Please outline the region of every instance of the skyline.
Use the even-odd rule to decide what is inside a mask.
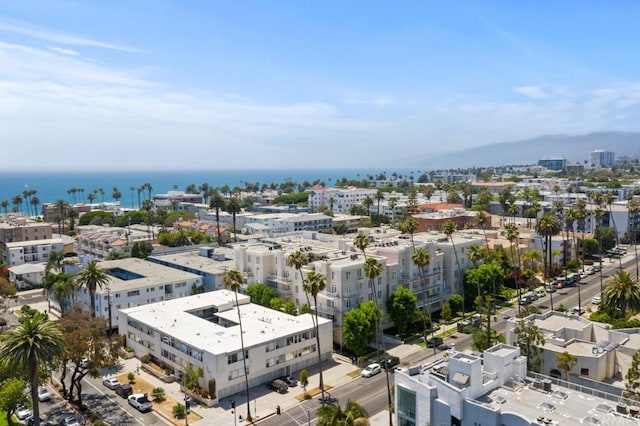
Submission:
[[[270,168],[419,168],[430,155],[549,134],[582,134],[597,131],[639,131],[640,83],[635,72],[640,62],[634,52],[640,3],[564,2],[509,3],[460,1],[454,4],[411,2],[390,6],[382,2],[321,2],[201,2],[179,3],[152,1],[128,2],[33,1],[13,2],[0,0],[0,129],[8,171],[33,169],[120,170]]]

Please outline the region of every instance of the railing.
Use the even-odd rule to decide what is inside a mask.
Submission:
[[[292,281],[291,277],[283,276],[281,276],[274,274],[270,275],[269,275],[267,279],[275,282],[288,283],[292,282]]]

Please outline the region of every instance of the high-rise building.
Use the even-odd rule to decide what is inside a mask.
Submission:
[[[538,165],[546,168],[550,170],[564,170],[566,166],[566,158],[547,158],[545,159],[541,159],[538,161]]]
[[[613,167],[615,163],[615,153],[610,151],[599,150],[595,150],[590,152],[590,157],[592,166],[598,168],[602,168]]]

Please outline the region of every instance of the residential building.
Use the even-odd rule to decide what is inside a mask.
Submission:
[[[64,243],[62,238],[52,238],[29,241],[23,241],[7,243],[2,244],[3,248],[3,257],[0,259],[2,263],[6,263],[9,267],[31,263],[35,263],[48,262],[51,252],[54,251],[64,252]]]
[[[331,230],[333,225],[331,217],[321,213],[273,213],[269,214],[257,214],[246,217],[245,226],[252,224],[263,224],[268,234],[273,235],[280,233],[287,233],[301,231],[327,231]]]
[[[183,271],[200,276],[204,287],[205,291],[212,291],[224,288],[223,278],[225,273],[230,270],[235,268],[234,252],[231,248],[206,246],[195,248],[191,246],[189,247],[181,247],[171,248],[160,251],[155,251],[147,259],[148,261]]]
[[[462,182],[475,182],[477,178],[475,174],[471,173],[467,174],[463,174],[452,170],[440,170],[433,173],[429,173],[430,181],[433,182],[441,182],[445,184],[452,184]]]
[[[79,226],[75,229],[78,232],[75,244],[77,254],[93,255],[97,260],[107,259],[112,253],[122,256],[130,256],[132,246],[138,241],[150,242],[152,236],[147,229],[136,226],[125,227],[127,228],[105,226],[89,225]]]
[[[585,386],[579,386],[543,375],[527,376],[527,358],[521,355],[520,347],[503,344],[498,344],[480,354],[458,352],[451,349],[445,357],[430,364],[400,369],[395,372],[395,383],[394,424],[399,426],[446,425],[474,426],[485,425],[520,426],[539,425],[637,425],[639,407],[637,402]]]
[[[46,267],[45,263],[38,263],[36,264],[30,263],[14,266],[9,268],[9,282],[13,283],[18,290],[23,290],[37,288],[41,287],[44,279]]]
[[[368,197],[374,199],[378,189],[373,189],[350,187],[341,189],[333,188],[326,188],[320,185],[314,185],[309,192],[308,206],[311,211],[316,211],[322,207],[326,207],[336,213],[340,213],[344,214],[349,213],[349,210],[352,205],[362,205],[364,200]]]
[[[8,243],[48,240],[53,238],[53,234],[51,224],[39,222],[35,222],[22,217],[9,217],[0,221],[0,260],[6,259],[6,244]]]
[[[107,271],[109,279],[107,284],[97,289],[95,298],[96,316],[108,319],[111,306],[111,323],[114,327],[118,322],[119,310],[137,306],[189,296],[203,286],[201,276],[137,258],[127,258],[116,260],[100,262],[99,267]],[[83,287],[78,292],[78,299],[86,308],[90,308],[90,296],[88,290]]]
[[[320,348],[317,347],[314,323],[311,314],[293,316],[251,303],[248,296],[225,290],[217,291],[122,310],[118,321],[119,333],[126,336],[127,344],[139,358],[149,354],[154,361],[174,371],[180,377],[188,366],[201,368],[202,374],[198,384],[206,390],[211,380],[215,380],[215,396],[218,400],[244,390],[245,382],[244,359],[250,387],[254,387],[284,375],[297,375],[300,370],[311,367],[317,363],[320,349],[322,361],[331,360],[333,348],[331,340],[331,321],[322,318],[318,320]],[[244,344],[243,353],[240,337],[240,325],[237,307],[240,311]]]
[[[590,158],[592,167],[599,168],[609,168],[615,166],[615,153],[610,151],[600,150],[595,150],[590,152]]]
[[[202,195],[200,194],[185,193],[184,191],[171,191],[161,194],[153,194],[153,202],[154,208],[165,207],[170,211],[177,210],[181,203],[196,204],[202,204]]]
[[[442,209],[426,213],[421,213],[413,214],[412,217],[417,221],[419,226],[417,232],[421,232],[440,231],[445,222],[452,222],[456,224],[458,229],[465,229],[470,225],[475,227],[477,211],[468,211],[463,208],[455,208],[453,209]]]

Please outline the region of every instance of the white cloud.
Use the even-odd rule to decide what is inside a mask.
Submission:
[[[389,97],[372,97],[370,98],[366,97],[352,96],[348,96],[342,99],[342,103],[350,105],[361,105],[381,107],[390,105],[392,102]]]
[[[538,100],[548,98],[549,94],[542,90],[542,88],[538,86],[521,86],[514,88],[514,91],[524,96],[528,97],[532,99]]]
[[[52,42],[69,45],[95,47],[126,52],[140,52],[136,48],[95,40],[81,36],[59,32],[51,29],[16,22],[0,21],[0,31],[9,32],[47,41]]]
[[[70,49],[68,49],[57,47],[49,47],[50,50],[61,54],[72,56],[78,56],[79,54],[78,52]]]

